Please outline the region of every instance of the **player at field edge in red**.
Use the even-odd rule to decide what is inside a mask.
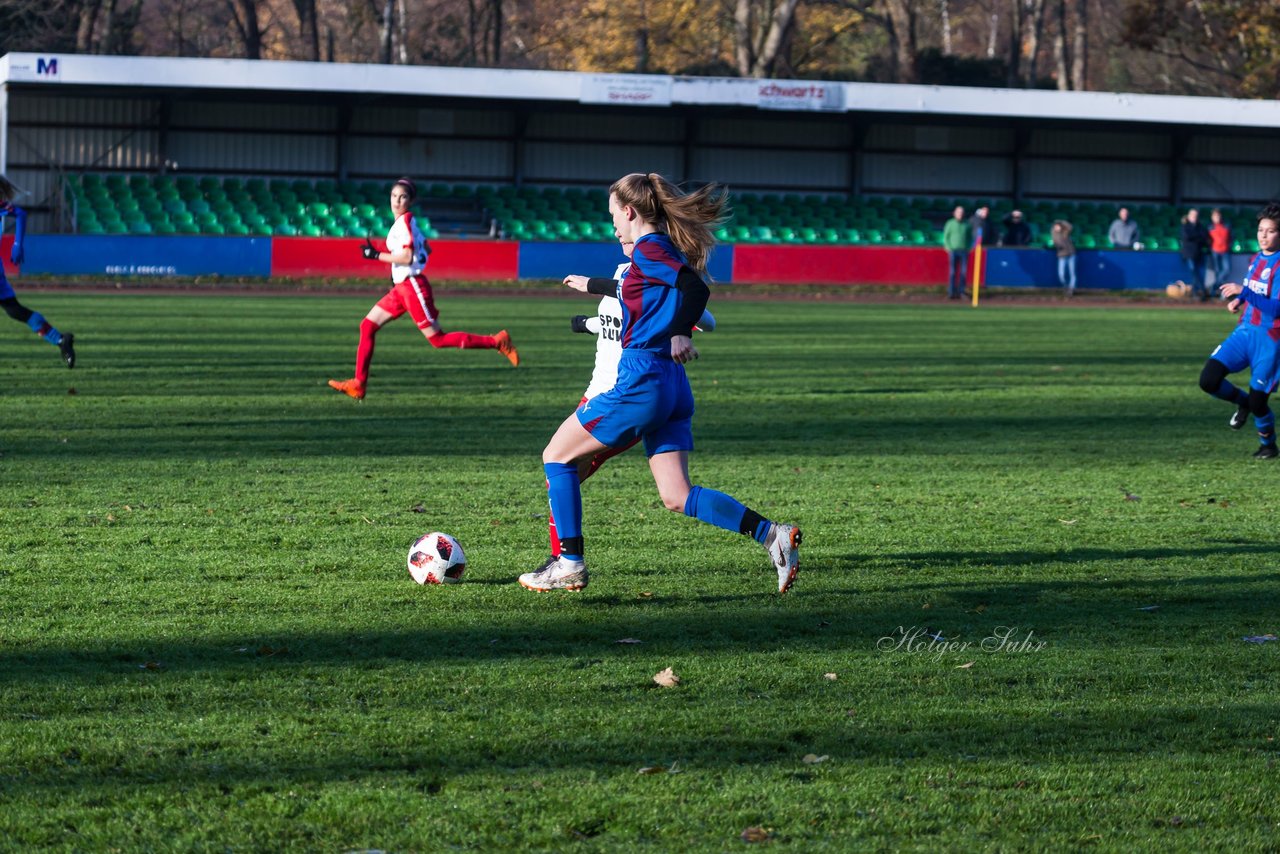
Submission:
[[[6,277],[2,268],[0,268],[0,306],[8,316],[18,322],[26,324],[41,339],[58,347],[63,362],[69,368],[74,368],[76,363],[73,333],[61,332],[50,324],[43,315],[21,304]],[[4,176],[0,174],[0,235],[2,235],[6,219],[12,215],[15,222],[15,235],[10,257],[12,264],[20,266],[24,261],[25,228],[26,212],[11,203],[17,195],[17,188]]]
[[[595,363],[591,379],[579,402],[579,409],[593,397],[615,386],[622,351],[621,334],[623,322],[622,307],[616,296],[601,296],[595,317],[580,315],[571,318],[571,329],[576,333],[591,333],[597,336]],[[641,440],[638,436],[623,446],[609,448],[586,460],[580,461],[578,466],[579,482],[583,482],[600,469],[605,461],[628,450]],[[551,554],[542,569],[547,568],[560,557],[560,543],[553,511],[548,515],[548,530]],[[621,282],[629,269],[634,246],[634,242],[620,242],[627,261],[619,265],[612,278]],[[708,310],[704,310],[693,330],[701,332],[715,331],[716,323],[714,315]]]
[[[691,483],[688,472],[694,401],[683,365],[699,357],[690,335],[711,294],[703,278],[717,225],[727,216],[726,191],[713,183],[686,194],[657,173],[634,173],[617,180],[609,190],[609,211],[619,240],[634,243],[631,265],[622,282],[569,275],[563,284],[579,292],[617,296],[623,307],[622,350],[615,386],[591,399],[561,424],[542,453],[549,497],[558,528],[561,555],[558,560],[519,577],[519,584],[534,591],[579,590],[587,586],[578,464],[607,449],[624,446],[637,436],[642,437],[655,483],[665,508],[754,539],[765,549],[776,570],[778,593],[788,592],[797,576],[801,531],[798,526],[772,522],[725,493]]]
[[[418,192],[413,181],[406,177],[397,180],[390,191],[390,207],[395,220],[387,236],[385,251],[380,251],[368,241],[361,249],[364,259],[390,264],[393,283],[391,290],[372,307],[361,323],[354,378],[346,380],[329,380],[329,386],[359,401],[365,397],[377,331],[386,323],[408,313],[431,345],[436,348],[493,349],[504,355],[514,367],[519,365],[519,355],[505,329],[492,336],[460,332],[444,332],[439,323],[430,283],[423,272],[432,250],[410,209]]]

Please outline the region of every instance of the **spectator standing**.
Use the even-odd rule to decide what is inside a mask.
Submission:
[[[1073,297],[1076,284],[1076,250],[1072,236],[1073,228],[1072,224],[1065,220],[1059,219],[1053,223],[1051,231],[1052,242],[1058,261],[1058,279],[1068,298]]]
[[[1130,211],[1125,207],[1120,207],[1117,218],[1111,223],[1108,234],[1109,241],[1114,248],[1123,249],[1133,249],[1140,237],[1140,230],[1138,224],[1130,218]]]
[[[970,221],[970,225],[972,234],[973,246],[990,246],[996,244],[996,235],[993,228],[989,222],[990,210],[988,205],[981,205],[976,210]]]
[[[953,212],[953,217],[944,225],[942,241],[949,256],[948,298],[958,300],[962,296],[967,270],[967,260],[969,251],[974,241],[971,223],[965,221],[965,209],[961,206],[956,206]]]
[[[1232,242],[1232,235],[1230,227],[1224,222],[1221,210],[1216,208],[1211,211],[1211,225],[1208,231],[1210,242],[1212,265],[1215,276],[1214,288],[1219,290],[1226,281],[1230,271],[1230,257]]]
[[[1209,232],[1199,220],[1197,209],[1191,208],[1182,221],[1180,237],[1180,252],[1195,296],[1201,301],[1206,301],[1209,297],[1205,282],[1206,257],[1209,246]]]
[[[1010,247],[1023,247],[1030,245],[1032,236],[1030,228],[1023,218],[1023,213],[1019,210],[1014,210],[1002,220],[1004,231],[999,245]]]

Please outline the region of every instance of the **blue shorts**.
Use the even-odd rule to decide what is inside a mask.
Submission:
[[[619,363],[617,380],[613,388],[592,398],[576,412],[579,422],[597,441],[612,448],[625,446],[639,438],[643,438],[647,456],[674,451],[689,451],[693,449],[691,422],[694,411],[694,401],[683,366],[669,359],[643,351],[624,350]]]
[[[1209,356],[1225,365],[1230,374],[1248,367],[1252,370],[1249,387],[1270,394],[1276,390],[1278,381],[1277,370],[1280,366],[1280,344],[1268,335],[1268,328],[1250,325],[1239,325]]]
[[[0,299],[9,299],[17,296],[7,279],[1,267],[0,270]]]

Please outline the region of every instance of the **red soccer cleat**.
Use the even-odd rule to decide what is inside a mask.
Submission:
[[[520,361],[518,352],[512,343],[509,333],[505,330],[501,330],[494,337],[499,352],[506,356],[513,366],[519,366]]]
[[[348,396],[357,400],[363,400],[366,392],[365,384],[353,378],[351,379],[342,381],[336,380],[329,380],[328,385],[332,388],[345,394]]]

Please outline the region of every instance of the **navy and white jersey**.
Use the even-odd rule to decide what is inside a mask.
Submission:
[[[630,267],[618,288],[618,297],[623,310],[622,349],[627,350],[641,350],[670,358],[671,327],[680,309],[683,295],[676,287],[676,279],[688,262],[666,234],[652,233],[641,237],[635,242]]]
[[[1241,299],[1246,303],[1242,310],[1239,326],[1249,325],[1265,328],[1271,340],[1280,341],[1280,287],[1277,282],[1280,272],[1280,251],[1269,255],[1258,252],[1250,262],[1242,287]]]

